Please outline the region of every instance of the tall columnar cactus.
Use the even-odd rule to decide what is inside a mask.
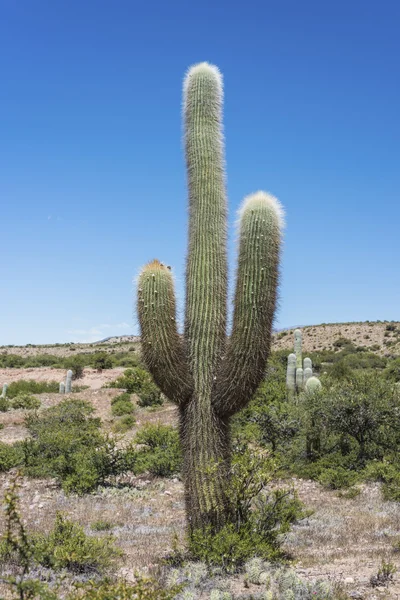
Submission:
[[[296,370],[296,385],[297,391],[301,391],[303,388],[304,381],[303,380],[304,376],[303,369],[302,367],[298,367]]]
[[[296,355],[292,352],[288,357],[287,366],[286,381],[286,385],[289,395],[293,396],[296,391]]]
[[[67,393],[71,393],[72,389],[72,378],[73,374],[72,370],[68,370],[67,373],[65,387],[65,392]]]
[[[294,351],[296,355],[296,364],[297,368],[302,368],[302,333],[300,329],[296,329],[294,333]]]
[[[312,361],[309,357],[305,357],[303,361],[303,368],[304,370],[308,368],[310,368],[312,371]]]
[[[0,397],[5,398],[6,398],[7,394],[8,384],[6,383],[5,382],[2,389],[2,393]]]
[[[232,333],[227,339],[227,251],[226,247],[227,205],[225,186],[222,111],[223,88],[221,75],[215,66],[202,63],[190,69],[184,81],[184,110],[185,144],[189,193],[189,237],[186,276],[186,311],[183,337],[177,331],[173,278],[170,269],[155,259],[141,270],[138,285],[138,314],[141,328],[143,356],[156,382],[167,397],[178,404],[180,416],[180,431],[184,460],[183,470],[187,513],[191,529],[210,525],[218,530],[230,517],[229,484],[230,456],[229,419],[248,403],[262,379],[270,349],[272,323],[276,304],[279,258],[283,224],[283,211],[277,199],[264,192],[258,192],[245,199],[239,214],[239,251]]]
[[[65,392],[65,386],[64,382],[60,382],[59,387],[59,392],[60,394],[64,394]]]

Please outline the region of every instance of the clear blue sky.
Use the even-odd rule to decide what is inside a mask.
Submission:
[[[142,264],[156,256],[174,267],[179,297],[182,303],[187,224],[185,174],[181,137],[181,86],[185,71],[193,62],[208,61],[217,64],[224,74],[227,175],[231,226],[243,195],[264,188],[277,196],[286,207],[287,223],[277,326],[353,320],[400,319],[400,167],[400,3],[396,0],[345,0],[216,1],[114,0],[0,0],[0,164],[1,244],[0,344],[15,344],[94,340],[110,335],[138,331],[133,311],[134,278]],[[231,276],[235,260],[234,234],[231,227],[230,252]]]

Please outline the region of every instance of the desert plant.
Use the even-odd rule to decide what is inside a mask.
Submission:
[[[294,350],[296,357],[296,368],[302,368],[302,333],[300,329],[296,329],[294,332]]]
[[[140,446],[140,448],[128,447],[125,453],[125,468],[132,471],[136,474],[147,472],[153,475],[161,477],[168,477],[178,473],[181,470],[182,460],[178,431],[170,426],[159,424],[146,424],[135,436],[135,444]]]
[[[39,407],[41,403],[39,399],[35,397],[30,394],[25,393],[21,393],[16,396],[10,401],[11,407],[14,409],[35,409]]]
[[[296,354],[292,353],[288,355],[287,362],[286,385],[288,392],[288,396],[294,396],[296,389]]]
[[[111,402],[111,412],[113,416],[117,416],[130,415],[134,412],[134,407],[131,400],[131,394],[127,392],[119,395],[113,398]]]
[[[8,385],[6,382],[4,385],[3,383],[1,398],[6,398],[7,396],[7,391]]]
[[[65,568],[75,573],[90,572],[100,572],[109,568],[117,558],[121,556],[122,552],[114,547],[111,536],[98,539],[85,534],[83,527],[69,519],[59,511],[56,516],[54,527],[48,535],[38,534],[32,536],[32,544],[35,561],[44,566],[58,570]]]
[[[71,393],[72,389],[72,382],[73,372],[71,369],[67,371],[67,373],[65,387],[65,392],[67,393]]]
[[[53,393],[57,393],[59,390],[59,384],[54,381],[47,381],[39,382],[32,380],[19,380],[11,383],[8,387],[7,398],[12,399],[21,394],[30,394]]]
[[[272,324],[276,302],[279,258],[283,223],[283,211],[277,199],[263,192],[258,192],[246,198],[240,210],[239,236],[240,240],[232,334],[228,340],[226,334],[227,312],[227,259],[226,242],[227,208],[225,186],[222,129],[222,77],[217,68],[205,62],[191,67],[185,79],[184,95],[185,143],[189,190],[189,237],[186,279],[186,308],[184,336],[179,335],[176,322],[176,310],[173,280],[170,268],[155,260],[144,267],[140,273],[138,289],[138,312],[141,329],[144,359],[156,382],[167,397],[178,404],[180,413],[180,430],[183,453],[186,509],[191,529],[210,527],[218,530],[227,522],[231,513],[229,497],[230,447],[229,422],[231,417],[248,403],[262,380],[270,349]]]
[[[45,410],[40,414],[30,415],[25,421],[31,436],[23,442],[25,471],[28,475],[36,477],[55,477],[61,484],[65,491],[82,494],[94,489],[108,477],[119,473],[123,452],[117,449],[114,441],[103,434],[100,430],[100,420],[91,416],[93,409],[89,403],[79,400],[64,400],[58,405]]]
[[[59,392],[60,394],[64,394],[65,392],[65,384],[64,382],[60,382],[59,387]]]

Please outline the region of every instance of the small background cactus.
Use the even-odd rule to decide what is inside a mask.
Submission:
[[[289,354],[287,361],[286,384],[288,399],[293,398],[304,390],[307,383],[310,379],[316,379],[319,383],[321,385],[317,377],[313,376],[312,360],[308,357],[302,358],[302,333],[300,329],[296,329],[294,332],[294,353]],[[311,387],[316,384],[311,383]]]
[[[71,393],[72,389],[72,380],[73,372],[72,370],[68,370],[67,373],[65,387],[65,393]]]

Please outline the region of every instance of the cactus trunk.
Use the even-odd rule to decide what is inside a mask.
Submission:
[[[221,419],[213,410],[209,402],[194,397],[180,412],[180,432],[184,459],[183,470],[186,508],[190,530],[211,526],[217,530],[224,524],[230,516],[229,500],[227,492],[229,481],[230,451],[229,428],[228,419]]]
[[[189,193],[189,243],[186,274],[186,303],[184,335],[179,335],[176,322],[176,307],[172,276],[168,267],[155,260],[144,267],[139,278],[137,307],[141,331],[144,360],[164,394],[179,405],[181,439],[184,461],[183,473],[188,521],[191,530],[211,525],[216,531],[230,519],[229,489],[230,453],[229,418],[247,404],[263,378],[270,349],[272,323],[276,304],[279,259],[283,221],[283,212],[278,200],[262,191],[247,197],[240,211],[239,254],[232,333],[229,339],[226,333],[227,311],[227,260],[226,239],[227,217],[222,126],[222,77],[216,67],[203,63],[191,68],[185,80],[184,93],[185,146]]]

